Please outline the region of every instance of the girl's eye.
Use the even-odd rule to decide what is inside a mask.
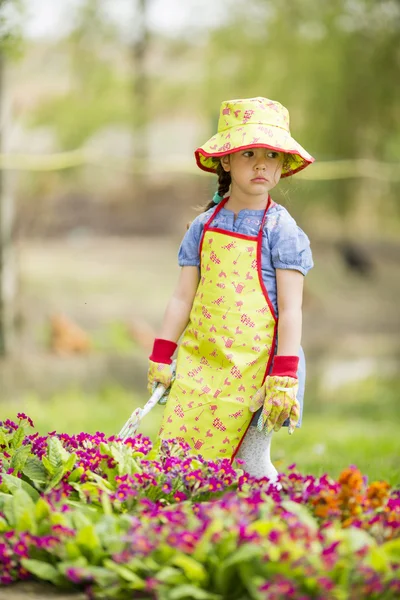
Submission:
[[[254,155],[254,152],[250,150],[243,152],[243,156],[245,156],[250,157]]]
[[[273,151],[269,152],[268,153],[268,157],[274,159],[278,158],[279,156],[279,152]]]

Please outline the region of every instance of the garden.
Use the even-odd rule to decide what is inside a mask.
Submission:
[[[40,436],[29,416],[18,412],[16,422],[7,419],[0,424],[0,584],[9,587],[16,581],[35,579],[49,582],[65,590],[83,591],[87,598],[111,599],[142,598],[166,600],[328,599],[396,599],[400,594],[400,492],[384,481],[369,481],[356,467],[347,467],[338,477],[303,475],[291,464],[275,486],[266,479],[255,480],[249,477],[239,460],[232,465],[228,460],[209,461],[190,453],[187,446],[172,441],[164,444],[157,455],[149,438],[141,434],[124,440],[101,433],[69,435],[55,432]]]

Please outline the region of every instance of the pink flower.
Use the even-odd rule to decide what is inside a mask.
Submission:
[[[34,423],[33,423],[32,419],[23,413],[18,413],[17,416],[18,419],[21,420],[27,420],[29,424],[32,428],[34,427]]]

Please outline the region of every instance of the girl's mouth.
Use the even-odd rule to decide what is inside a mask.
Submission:
[[[267,182],[267,179],[266,179],[262,177],[257,177],[250,180],[253,182],[260,183]]]

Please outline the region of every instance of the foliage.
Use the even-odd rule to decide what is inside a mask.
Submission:
[[[0,0],[0,55],[3,54],[10,56],[18,56],[21,54],[22,44],[20,28],[16,21],[17,21],[17,17],[20,17],[23,11],[23,4],[22,0]]]
[[[32,117],[31,125],[52,124],[62,149],[74,149],[80,146],[100,129],[111,124],[129,123],[131,117],[130,86],[129,81],[114,64],[116,31],[104,14],[102,3],[98,0],[86,0],[79,8],[74,20],[73,29],[64,43],[70,63],[71,87],[65,94],[47,98],[40,104]]]
[[[53,432],[46,436],[28,432],[32,422],[25,414],[18,414],[19,424],[4,420],[0,430],[2,471],[0,490],[0,580],[3,585],[31,577],[50,581],[58,586],[85,589],[90,598],[126,598],[128,594],[140,598],[219,600],[225,599],[332,599],[353,597],[395,599],[399,593],[399,558],[400,494],[383,482],[367,483],[355,466],[345,469],[336,482],[325,475],[318,479],[297,473],[293,465],[280,481],[280,490],[266,480],[253,480],[241,469],[241,465],[231,466],[228,460],[206,461],[201,457],[188,454],[188,446],[165,442],[157,449],[141,435],[123,442],[103,434],[70,436]]]
[[[319,160],[330,160],[361,157],[392,161],[400,159],[399,115],[394,81],[400,78],[398,43],[400,28],[400,6],[398,2],[385,2],[372,0],[319,2],[317,10],[312,0],[292,0],[286,3],[284,9],[278,0],[255,0],[250,6],[231,1],[232,10],[223,26],[212,34],[207,48],[208,80],[204,90],[204,105],[216,109],[215,98],[262,95],[277,99],[290,108],[293,135]],[[321,195],[342,215],[356,203],[359,182],[344,179],[314,186],[305,200],[321,202]]]

